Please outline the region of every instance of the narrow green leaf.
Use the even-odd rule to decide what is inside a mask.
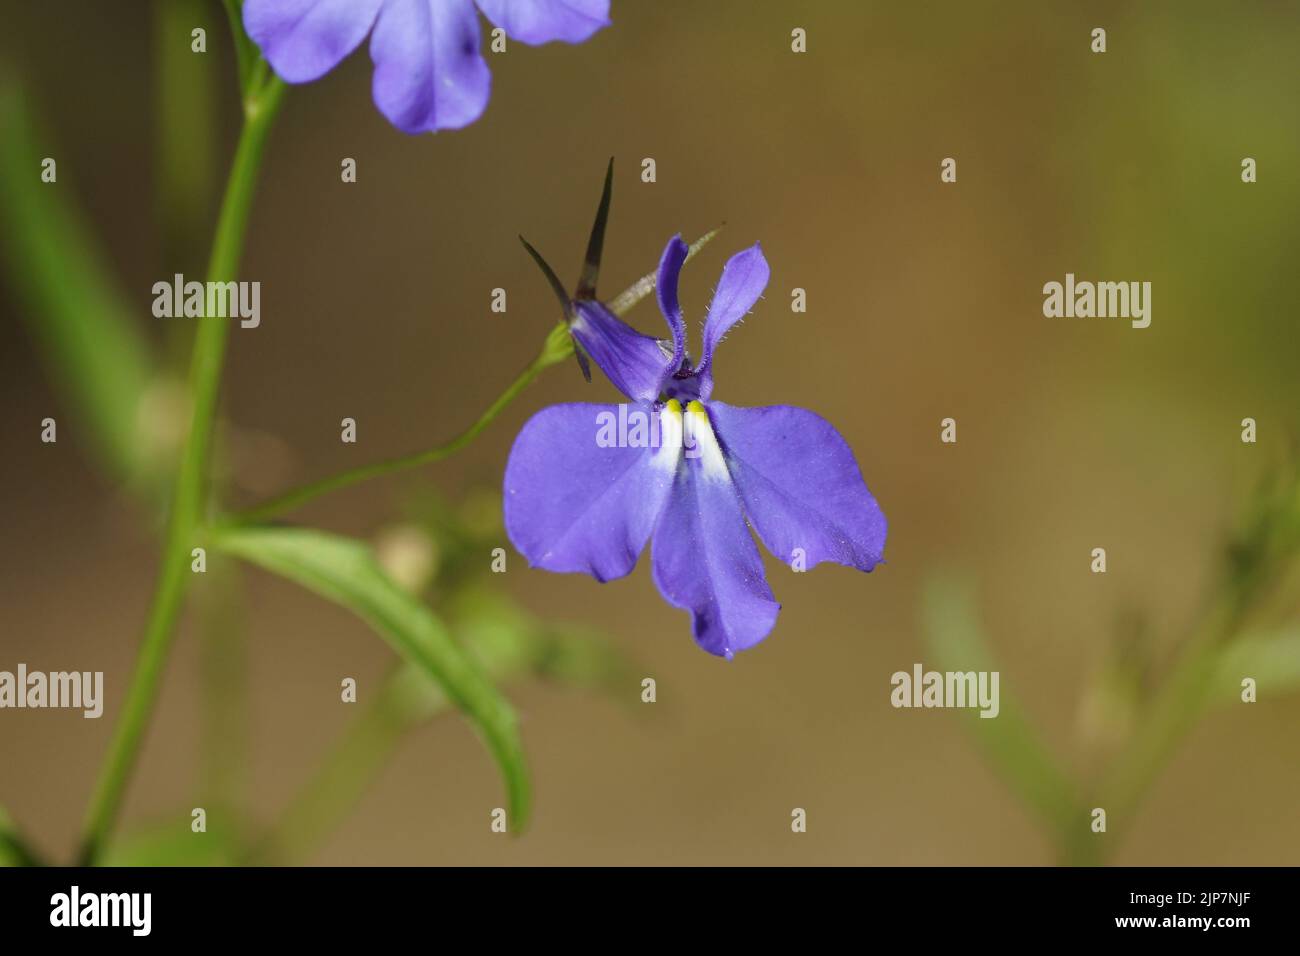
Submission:
[[[13,82],[0,81],[0,180],[6,185],[0,192],[0,267],[19,298],[20,309],[56,383],[76,414],[87,424],[95,448],[120,480],[137,481],[145,475],[151,460],[147,443],[140,440],[140,404],[152,376],[152,361],[147,343],[134,322],[125,296],[119,291],[101,247],[81,220],[69,183],[73,169],[40,141],[21,91]],[[42,182],[42,162],[46,157],[56,159],[56,182]]]
[[[516,717],[510,705],[428,608],[400,588],[380,567],[369,547],[359,542],[322,531],[290,528],[233,528],[215,532],[211,543],[216,549],[241,558],[293,581],[324,598],[348,608],[379,632],[405,659],[418,666],[436,682],[479,731],[503,772],[509,797],[511,830],[519,833],[526,823],[529,809],[529,784]]]
[[[242,861],[257,865],[305,862],[361,798],[409,731],[453,709],[447,695],[425,670],[405,660],[393,668],[327,754],[321,766]],[[469,584],[467,590],[455,592],[440,602],[460,642],[494,681],[515,680],[533,673],[570,684],[612,689],[617,672],[623,690],[631,681],[629,668],[614,669],[622,660],[592,636],[542,633],[541,626],[498,590]]]
[[[995,770],[1032,810],[1039,814],[1060,841],[1082,826],[1075,787],[1057,766],[1055,761],[1020,706],[1000,679],[1000,711],[996,718],[981,718],[974,710],[968,723]],[[930,580],[925,591],[923,611],[927,644],[936,669],[959,671],[992,671],[998,668],[979,625],[970,588],[965,582],[941,577]]]

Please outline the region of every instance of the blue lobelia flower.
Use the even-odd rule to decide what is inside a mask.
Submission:
[[[746,409],[712,400],[714,352],[725,333],[751,310],[767,284],[770,269],[758,244],[731,257],[724,269],[705,320],[701,361],[695,367],[685,352],[685,325],[677,294],[678,278],[689,248],[675,236],[664,249],[655,290],[671,336],[662,340],[636,332],[594,299],[570,303],[570,331],[584,350],[632,402],[623,405],[565,404],[543,409],[523,427],[511,451],[504,479],[504,519],[511,541],[533,566],[556,572],[586,572],[601,582],[627,575],[652,537],[653,578],[666,601],[692,613],[694,638],[705,651],[728,658],[757,644],[772,630],[779,610],[746,520],[774,556],[802,571],[827,560],[869,571],[881,560],[887,520],[866,486],[851,449],[832,425],[810,411],[782,405]]]
[[[510,38],[530,45],[559,40],[579,44],[608,24],[609,0],[245,0],[243,11],[246,30],[280,78],[292,83],[312,82],[331,70],[370,35],[370,53],[374,66],[372,93],[375,104],[393,125],[410,134],[465,127],[479,119],[490,96],[491,75],[480,51],[478,9]]]

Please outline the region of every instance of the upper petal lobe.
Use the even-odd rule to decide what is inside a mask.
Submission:
[[[763,293],[770,277],[770,269],[759,244],[755,245],[732,256],[725,265],[706,317],[699,373],[701,380],[700,390],[702,397],[707,399],[711,393],[713,380],[712,361],[714,351],[726,332],[749,312]]]
[[[375,103],[392,124],[409,134],[461,128],[475,121],[485,110],[490,94],[491,79],[489,69],[481,54],[478,16],[472,0],[385,0],[371,37],[370,52],[375,66],[372,87]]]
[[[748,529],[736,491],[702,405],[692,402],[687,412],[686,451],[670,498],[655,530],[652,551],[654,579],[667,602],[691,611],[695,640],[705,651],[728,658],[759,643],[773,628],[780,608],[766,581],[761,558]]]
[[[829,423],[811,411],[789,406],[741,408],[714,401],[708,405],[733,479],[744,502],[745,512],[767,548],[779,559],[789,564],[801,549],[806,569],[822,561],[831,561],[868,571],[881,560],[887,529],[886,518],[869,491],[850,447]]]
[[[681,450],[680,413],[644,402],[620,407],[615,405],[569,404],[549,407],[536,414],[522,429],[511,452],[505,473],[504,504],[506,530],[514,546],[535,566],[558,572],[585,572],[604,582],[631,572],[654,527],[670,491]],[[658,422],[657,446],[652,444],[651,420]]]
[[[511,38],[527,44],[540,44],[556,40],[577,43],[585,41],[601,28],[609,25],[609,0],[478,0],[479,5],[485,15]]]
[[[669,326],[674,346],[674,354],[670,364],[672,372],[676,372],[684,359],[686,333],[684,319],[678,293],[679,279],[682,268],[689,255],[689,246],[676,234],[667,244],[661,256],[656,282],[656,294],[659,307]]]
[[[289,83],[300,83],[317,79],[332,69],[359,45],[374,24],[383,0],[246,0],[243,7],[244,28],[278,75]]]

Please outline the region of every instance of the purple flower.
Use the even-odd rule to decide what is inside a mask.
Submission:
[[[609,0],[245,0],[243,9],[245,29],[278,75],[290,83],[312,82],[331,70],[370,35],[370,54],[375,66],[371,91],[377,107],[397,128],[411,134],[464,127],[480,118],[490,95],[491,76],[481,53],[477,8],[509,37],[529,45],[554,41],[583,42],[608,23]]]
[[[733,256],[724,268],[706,318],[700,363],[693,366],[685,351],[685,326],[677,293],[678,278],[688,250],[680,237],[672,238],[662,256],[655,289],[671,336],[661,340],[636,332],[595,300],[572,302],[571,332],[586,352],[632,402],[626,405],[564,404],[542,410],[525,425],[513,445],[504,480],[505,525],[512,542],[533,566],[556,572],[586,572],[602,582],[628,574],[651,538],[654,581],[667,602],[691,612],[695,639],[705,651],[728,658],[759,643],[771,630],[779,612],[748,524],[772,554],[801,571],[827,560],[869,571],[881,560],[887,521],[866,486],[850,447],[832,426],[810,411],[783,405],[744,409],[713,400],[715,350],[726,332],[750,311],[768,283],[769,267],[758,244]]]

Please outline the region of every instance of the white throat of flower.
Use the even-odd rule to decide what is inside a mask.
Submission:
[[[730,482],[730,473],[712,427],[708,414],[703,404],[696,399],[688,404],[685,415],[684,444],[685,458],[698,460],[699,475],[706,480],[713,481]]]

